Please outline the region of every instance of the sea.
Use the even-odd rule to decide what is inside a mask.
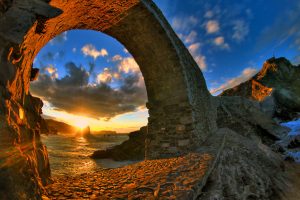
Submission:
[[[121,162],[114,161],[110,159],[92,159],[89,157],[94,151],[107,149],[119,144],[128,139],[128,135],[119,135],[115,134],[109,135],[98,135],[91,137],[78,136],[74,135],[66,134],[60,134],[56,135],[41,135],[42,141],[46,146],[48,151],[50,163],[51,172],[53,176],[66,175],[76,175],[96,171],[100,169],[115,168],[124,166],[133,163],[129,161]]]
[[[291,137],[294,137],[300,135],[300,119],[298,119],[296,120],[284,123],[281,123],[281,125],[286,127],[290,128],[290,131],[288,135]],[[288,151],[287,154],[288,156],[293,157],[296,162],[300,164],[300,152],[299,150],[295,150],[293,151]]]

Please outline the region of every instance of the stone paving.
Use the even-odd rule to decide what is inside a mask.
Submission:
[[[52,178],[54,179],[54,183],[46,187],[47,194],[42,197],[45,199],[57,200],[70,199],[98,199],[100,200],[113,199],[117,200],[126,199],[195,199],[199,188],[210,166],[213,162],[214,158],[210,153],[192,153],[182,157],[157,160],[144,161],[139,163],[127,166],[122,168],[101,170],[96,172],[78,175],[79,176],[63,176]]]

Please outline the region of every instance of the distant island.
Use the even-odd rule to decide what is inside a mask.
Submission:
[[[42,134],[51,134],[66,133],[74,133],[79,129],[75,127],[63,122],[57,121],[53,119],[45,119],[43,125],[42,130],[41,128]]]

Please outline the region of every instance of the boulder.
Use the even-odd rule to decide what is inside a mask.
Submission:
[[[147,127],[142,127],[139,131],[131,132],[129,135],[129,139],[121,144],[111,148],[111,149],[95,151],[91,156],[92,158],[97,159],[112,159],[117,161],[132,160],[143,160],[145,155],[145,139],[147,131]]]

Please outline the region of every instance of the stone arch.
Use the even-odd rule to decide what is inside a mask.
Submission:
[[[177,37],[157,7],[150,1],[140,1],[136,0],[126,1],[121,0],[109,2],[100,2],[96,0],[82,1],[74,1],[70,2],[61,0],[52,0],[50,4],[62,10],[62,14],[52,19],[47,20],[39,19],[26,35],[22,47],[26,49],[24,52],[27,56],[21,65],[26,69],[30,69],[29,67],[38,51],[52,38],[62,32],[73,29],[89,29],[103,32],[115,38],[123,44],[133,56],[139,65],[145,80],[149,101],[147,105],[150,113],[149,124],[149,134],[147,158],[153,158],[178,155],[190,150],[205,140],[214,125],[206,117],[209,112],[209,94],[204,79],[200,70],[186,49]],[[163,145],[170,147],[160,152],[155,152]],[[24,76],[30,76],[25,72]],[[25,85],[26,90],[29,85]],[[197,109],[201,110],[197,114]]]
[[[149,111],[148,130],[145,155],[146,159],[152,159],[182,155],[198,148],[216,128],[216,113],[200,69],[184,45],[177,36],[161,12],[151,0],[112,0],[108,1],[90,0],[76,0],[72,1],[60,0],[50,0],[50,7],[47,0],[11,0],[4,9],[0,11],[0,42],[1,68],[0,72],[1,104],[4,112],[0,113],[3,120],[4,130],[0,148],[9,148],[14,145],[21,157],[28,161],[24,169],[32,169],[32,174],[21,174],[27,179],[33,176],[38,177],[45,181],[49,175],[49,165],[46,151],[39,139],[37,120],[40,116],[40,101],[30,96],[29,90],[31,67],[34,58],[41,48],[51,39],[62,32],[73,29],[89,29],[103,32],[115,38],[127,48],[139,65],[145,81],[148,95],[147,107]],[[35,177],[31,184],[38,188],[41,182]],[[31,148],[24,154],[23,145],[31,143]],[[21,188],[25,192],[32,189]]]

